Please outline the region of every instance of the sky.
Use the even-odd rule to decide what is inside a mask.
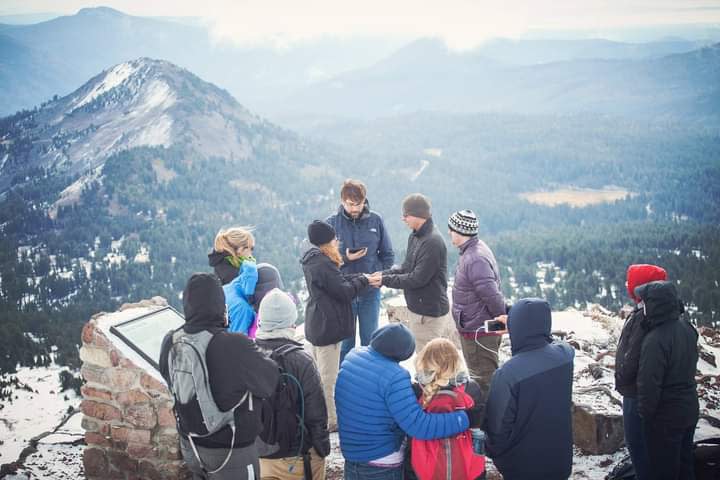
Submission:
[[[213,33],[217,38],[243,44],[272,42],[276,44],[288,44],[321,36],[390,35],[405,37],[440,37],[451,47],[458,49],[470,48],[491,37],[518,37],[534,30],[597,30],[633,27],[706,23],[720,25],[720,0],[438,0],[204,0],[106,0],[101,3],[90,3],[86,0],[0,0],[0,15],[52,12],[71,14],[84,7],[108,6],[132,15],[147,16],[185,16],[202,17],[212,28]]]

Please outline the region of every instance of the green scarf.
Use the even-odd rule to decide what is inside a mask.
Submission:
[[[225,257],[224,257],[227,262],[235,268],[239,269],[244,261],[249,261],[256,262],[256,259],[252,255],[247,257],[243,256],[238,256],[230,255]]]

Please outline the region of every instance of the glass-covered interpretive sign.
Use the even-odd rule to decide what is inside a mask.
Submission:
[[[158,362],[163,338],[170,330],[176,329],[184,324],[184,317],[174,309],[169,306],[122,322],[110,328],[110,332],[119,338],[147,361],[155,368],[159,370]]]

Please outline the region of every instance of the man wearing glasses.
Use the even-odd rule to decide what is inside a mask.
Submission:
[[[327,221],[335,230],[343,260],[341,271],[345,274],[365,274],[390,268],[395,260],[391,242],[382,218],[378,213],[370,210],[367,198],[367,189],[362,181],[347,178],[340,190],[341,203],[336,214],[329,217]],[[372,333],[377,329],[380,304],[380,290],[378,285],[362,292],[352,301],[352,310],[359,326],[361,346],[369,345]],[[340,356],[341,365],[345,356],[355,345],[356,339],[355,335],[342,341]]]

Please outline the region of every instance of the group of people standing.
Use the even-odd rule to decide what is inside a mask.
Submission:
[[[447,247],[433,220],[430,200],[422,194],[407,195],[402,204],[402,219],[410,230],[404,261],[396,265],[391,241],[381,216],[370,209],[365,184],[351,178],[341,185],[339,210],[324,221],[315,220],[306,229],[310,246],[300,259],[309,295],[305,311],[305,337],[313,348],[307,353],[295,339],[297,301],[285,291],[278,270],[270,264],[257,264],[253,256],[254,238],[248,229],[238,228],[220,231],[208,259],[216,274],[194,274],[183,294],[186,325],[165,337],[161,354],[161,370],[173,392],[178,381],[173,370],[176,341],[206,331],[213,333],[204,355],[210,389],[219,411],[234,409],[234,423],[214,432],[199,435],[184,431],[179,420],[182,454],[196,478],[286,479],[295,478],[325,479],[324,458],[330,453],[329,432],[338,431],[347,479],[484,479],[485,454],[491,457],[505,479],[568,479],[572,468],[572,430],[571,407],[574,350],[564,342],[553,341],[550,305],[543,299],[522,299],[509,307],[501,293],[498,264],[490,248],[478,236],[478,219],[471,210],[458,210],[446,222],[451,242],[460,252],[452,292],[452,310],[448,297]],[[676,408],[685,397],[660,394],[668,387],[657,365],[651,375],[655,390],[639,383],[635,403],[632,388],[626,391],[626,424],[634,412],[645,419],[627,432],[629,450],[640,459],[640,443],[652,458],[649,434],[654,431],[658,445],[685,446],[691,417],[671,426],[673,438],[682,433],[682,442],[661,443],[667,431],[650,430],[649,420]],[[679,312],[666,306],[646,312],[653,299],[666,297],[671,284],[647,280],[638,295],[647,297],[638,326],[620,340],[632,353],[624,365],[643,364],[640,359],[666,355],[662,341],[687,330],[684,326],[666,333],[657,348],[645,350],[645,337],[652,338],[653,316],[678,317]],[[278,406],[289,385],[298,387],[299,397],[293,399],[301,408],[299,434],[274,435],[282,427],[262,405]],[[381,286],[403,290],[409,312],[407,326],[394,322],[378,329]],[[502,335],[509,333],[513,357],[500,367],[498,352]],[[400,363],[415,355],[415,379]],[[264,447],[271,429],[270,439],[287,438],[271,451]],[[666,458],[664,475],[638,478],[690,478],[670,475],[671,466]],[[486,322],[494,319],[505,326],[499,331],[487,331]],[[189,410],[205,415],[200,403]],[[631,373],[622,378],[628,386],[633,382]],[[690,371],[673,369],[678,377]],[[693,355],[685,350],[688,367]],[[686,384],[695,386],[692,374]]]

